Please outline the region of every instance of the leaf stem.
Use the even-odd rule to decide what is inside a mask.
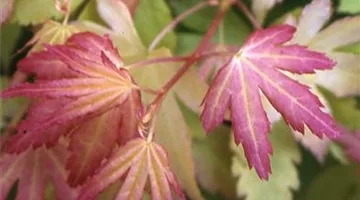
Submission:
[[[257,29],[262,29],[262,28],[261,24],[257,21],[255,17],[250,11],[247,7],[242,1],[243,0],[236,0],[236,2],[235,2],[237,6],[241,11],[242,9],[242,11],[249,20],[256,30]]]
[[[153,101],[150,106],[159,107],[162,101],[165,97],[167,93],[176,83],[185,73],[191,66],[193,64],[198,60],[201,55],[201,52],[203,52],[209,44],[209,43],[211,39],[215,33],[223,18],[227,10],[227,7],[226,9],[222,9],[220,8],[210,26],[208,31],[197,48],[196,49],[192,54],[186,61],[184,64],[176,73],[162,88],[161,92]],[[155,109],[153,110],[157,110],[159,109]]]
[[[196,4],[195,5],[179,15],[172,21],[157,35],[150,45],[148,49],[148,51],[152,51],[166,35],[169,32],[174,28],[175,28],[177,24],[184,20],[185,18],[194,13],[204,8],[209,5],[210,5],[208,1],[202,1]]]
[[[63,23],[61,24],[66,25],[67,25],[70,15],[71,9],[70,10],[71,4],[71,0],[65,0],[64,4],[66,5],[62,5],[65,7],[63,8],[62,8],[64,12],[65,16],[64,17]]]

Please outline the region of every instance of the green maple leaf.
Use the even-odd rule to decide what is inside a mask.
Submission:
[[[264,200],[262,199],[271,200],[292,200],[292,190],[298,189],[300,183],[299,181],[298,174],[295,163],[299,163],[301,159],[298,147],[291,134],[291,131],[283,121],[280,121],[273,125],[272,131],[269,136],[272,144],[274,148],[274,152],[271,158],[272,174],[267,182],[260,180],[254,170],[249,171],[247,162],[242,149],[235,147],[233,140],[231,143],[235,154],[233,158],[232,171],[234,175],[238,178],[237,187],[237,192],[239,196],[246,196],[246,200]]]
[[[16,22],[22,25],[37,24],[42,23],[51,18],[59,19],[63,16],[62,13],[57,10],[55,6],[55,0],[16,0],[15,3],[13,13],[10,19],[10,22]],[[84,0],[72,0],[71,3],[71,9],[72,11],[76,9]]]
[[[144,44],[148,46],[161,30],[168,24],[172,21],[171,13],[169,8],[164,0],[149,1],[147,0],[140,0],[136,10],[135,16],[134,20],[136,28]],[[169,48],[173,51],[176,46],[176,36],[174,31],[170,31],[157,46],[161,47],[161,46]]]
[[[223,23],[224,41],[223,42],[231,44],[237,44],[239,45],[243,43],[250,32],[251,28],[244,18],[239,17],[235,11],[229,10],[226,14],[222,22]],[[185,19],[182,23],[184,26],[194,31],[202,34],[207,32],[210,24],[216,13],[216,7],[209,7],[201,10],[191,15]],[[193,1],[185,0],[178,0],[174,1],[169,1],[169,3],[172,7],[176,15],[180,14],[189,8],[202,1],[203,0],[191,0]],[[218,31],[214,36],[214,38],[219,38],[219,33]]]
[[[230,127],[222,126],[215,129],[211,134],[207,136],[202,126],[198,115],[185,106],[181,101],[178,101],[190,131],[192,138],[192,150],[194,157],[196,177],[200,185],[209,192],[213,194],[220,194],[228,199],[232,199],[236,198],[235,189],[236,179],[232,176],[231,169],[231,157],[232,153],[229,147],[230,133]]]

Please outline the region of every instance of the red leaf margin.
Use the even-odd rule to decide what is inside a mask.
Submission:
[[[242,143],[250,168],[254,167],[261,179],[268,179],[271,170],[269,156],[273,151],[267,136],[270,130],[270,123],[263,108],[260,96],[259,90],[268,98],[270,102],[292,128],[300,132],[304,133],[304,125],[308,126],[313,133],[320,137],[324,134],[331,138],[339,136],[342,130],[332,118],[321,110],[323,106],[316,96],[311,93],[307,87],[291,79],[282,73],[281,70],[299,74],[313,73],[317,70],[331,69],[336,63],[323,54],[311,51],[302,46],[296,45],[282,45],[292,38],[296,28],[288,25],[280,25],[254,32],[240,49],[217,73],[203,101],[204,108],[201,114],[201,119],[204,129],[209,132],[218,125],[222,123],[226,110],[230,108],[235,140],[236,144]]]

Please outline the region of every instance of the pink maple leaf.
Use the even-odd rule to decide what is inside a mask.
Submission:
[[[29,149],[19,154],[12,154],[2,153],[0,160],[0,169],[1,173],[0,182],[0,199],[4,200],[15,183],[18,179],[18,190],[16,198],[20,200],[25,199],[44,199],[45,192],[49,179],[55,188],[56,199],[63,200],[69,200],[76,199],[78,191],[69,187],[69,186],[66,182],[67,171],[65,169],[65,160],[67,156],[66,146],[62,142],[48,149],[44,147],[39,148],[35,150]]]
[[[112,155],[106,163],[101,167],[96,175],[89,181],[85,184],[81,191],[78,199],[81,200],[94,199],[97,195],[111,184],[125,176],[124,182],[116,196],[116,199],[142,199],[148,177],[151,190],[152,200],[165,199],[172,200],[172,194],[171,189],[172,187],[181,199],[185,199],[184,195],[176,179],[175,175],[171,172],[166,151],[159,144],[140,138],[136,138],[127,143],[115,152]]]
[[[307,87],[293,80],[285,75],[282,70],[298,74],[313,73],[317,70],[331,69],[335,63],[323,54],[311,51],[302,46],[296,45],[282,45],[292,38],[296,29],[288,25],[281,25],[253,32],[243,46],[217,73],[204,99],[204,108],[201,115],[202,123],[207,133],[221,123],[227,108],[230,108],[234,134],[236,144],[242,144],[250,167],[254,167],[261,178],[267,179],[271,170],[269,156],[272,152],[272,148],[267,136],[270,128],[270,124],[263,108],[260,96],[260,90],[292,128],[303,133],[305,124],[314,133],[320,137],[324,134],[330,138],[334,138],[340,134],[340,129],[332,118],[321,110],[322,105],[316,96],[311,93]]]
[[[135,136],[137,120],[136,114],[141,107],[140,93],[129,72],[122,67],[123,63],[120,56],[108,37],[103,37],[90,33],[78,33],[69,38],[65,45],[47,46],[47,51],[32,54],[20,62],[19,66],[21,70],[36,74],[36,82],[19,84],[3,92],[1,97],[25,96],[33,98],[34,102],[30,108],[26,119],[22,121],[18,127],[18,133],[6,143],[5,148],[6,152],[21,152],[31,147],[38,147],[44,144],[53,146],[61,135],[69,134],[71,138],[69,147],[71,152],[67,165],[71,172],[69,178],[70,185],[75,186],[84,182],[89,175],[93,174],[103,159],[107,157],[116,143],[122,144]],[[126,123],[121,122],[126,118]]]
[[[130,98],[124,102],[122,107],[117,107],[99,116],[86,121],[80,126],[76,128],[71,138],[70,147],[71,154],[67,162],[67,168],[70,169],[69,180],[69,184],[72,186],[76,186],[83,183],[89,175],[94,174],[96,169],[99,167],[103,159],[108,157],[117,143],[122,145],[134,137],[137,130],[137,118],[138,120],[137,111],[138,107],[137,103],[140,102],[140,96],[138,93],[134,93],[128,97]]]
[[[51,46],[47,46],[48,51],[33,54],[21,61],[20,68],[37,74],[39,78],[34,84],[30,83],[19,84],[3,92],[1,97],[25,96],[37,99],[44,99],[42,105],[33,106],[29,116],[19,127],[18,131],[21,135],[19,139],[22,137],[30,138],[35,134],[39,135],[48,129],[59,126],[66,126],[71,122],[80,122],[92,117],[97,116],[105,112],[123,104],[131,93],[138,92],[137,88],[130,75],[125,69],[121,68],[123,64],[121,59],[108,37],[101,37],[91,33],[81,33],[73,36],[67,41],[65,45]],[[24,150],[34,143],[37,146],[43,144],[43,141],[39,142],[29,140],[28,144],[16,145],[14,144],[10,146],[10,152],[16,152]],[[51,70],[54,70],[55,74],[59,72],[56,76],[50,77]],[[60,136],[60,134],[55,134],[55,138]],[[41,137],[34,137],[33,140],[37,138],[41,139]],[[52,102],[53,106],[48,104]],[[56,69],[52,69],[53,65]]]

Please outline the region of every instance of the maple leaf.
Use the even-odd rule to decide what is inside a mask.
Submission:
[[[167,157],[166,152],[161,146],[153,142],[149,142],[141,138],[137,138],[130,141],[111,156],[108,161],[91,180],[84,187],[80,193],[79,200],[86,200],[95,198],[97,194],[126,174],[127,174],[119,192],[116,196],[116,199],[141,199],[147,180],[148,176],[150,181],[152,199],[172,199],[171,187],[175,189],[180,198],[185,199],[185,198],[178,184],[174,175],[170,170]]]
[[[39,200],[44,199],[45,190],[49,179],[51,180],[51,184],[55,187],[56,199],[63,200],[71,200],[77,198],[78,191],[70,188],[66,182],[67,171],[65,169],[65,160],[67,156],[66,146],[63,141],[49,149],[42,147],[35,150],[29,149],[26,151],[19,154],[12,154],[2,153],[0,161],[0,170],[2,174],[0,178],[0,199],[4,200],[15,183],[18,179],[18,187],[16,199],[20,199]]]
[[[21,95],[34,97],[35,101],[30,108],[26,119],[20,123],[17,134],[11,138],[5,147],[8,152],[20,152],[26,150],[29,146],[37,147],[43,144],[53,145],[61,135],[71,133],[70,148],[71,153],[66,166],[71,172],[68,179],[70,186],[76,186],[83,183],[89,175],[93,174],[100,165],[103,159],[107,157],[117,143],[122,144],[136,135],[137,113],[141,107],[140,94],[129,73],[122,68],[123,64],[121,59],[108,37],[101,37],[91,33],[81,33],[72,36],[65,45],[53,46],[48,46],[48,51],[36,52],[20,62],[19,66],[22,70],[35,73],[39,79],[33,84],[26,83],[17,85],[3,93],[4,97]]]
[[[36,146],[46,143],[47,139],[57,139],[61,134],[52,133],[52,137],[49,137],[44,141],[44,136],[40,137],[32,137],[48,131],[47,129],[62,125],[67,125],[71,122],[80,122],[85,119],[99,115],[125,102],[129,94],[137,90],[135,85],[130,75],[126,70],[122,68],[123,64],[120,57],[108,37],[101,37],[91,33],[81,33],[72,36],[65,45],[51,46],[47,46],[48,51],[39,53],[55,58],[56,62],[60,61],[64,63],[61,67],[65,66],[67,70],[77,75],[70,78],[59,78],[52,80],[38,80],[33,84],[27,83],[19,84],[1,93],[3,97],[24,96],[35,98],[43,98],[55,100],[57,105],[51,106],[45,115],[40,116],[36,114],[31,114],[19,128],[17,137],[10,141],[10,152],[21,151],[33,144]],[[29,56],[24,60],[39,59],[43,58],[37,54],[34,56]],[[53,60],[50,59],[43,67],[49,67]],[[40,104],[36,107],[47,109]],[[44,104],[48,103],[45,99]]]
[[[40,24],[46,21],[51,18],[60,19],[64,17],[63,12],[59,12],[55,4],[56,4],[55,0],[35,0],[31,1],[23,0],[17,0],[14,4],[14,9],[9,22],[16,23],[23,25],[35,25]],[[70,12],[75,11],[83,2],[83,0],[72,0],[70,7]]]
[[[234,177],[231,171],[231,153],[229,148],[230,128],[226,129],[224,126],[215,131],[220,134],[214,134],[202,140],[193,140],[193,150],[196,173],[197,179],[200,185],[205,189],[210,192],[214,194],[221,194],[228,199],[235,199],[235,188],[236,182]]]
[[[128,96],[130,97],[123,103],[122,107],[117,107],[99,116],[86,121],[80,126],[75,128],[74,132],[72,135],[69,148],[71,152],[69,159],[67,161],[67,167],[70,171],[69,178],[69,184],[72,186],[82,185],[88,176],[94,174],[95,170],[100,166],[103,159],[108,157],[117,143],[122,145],[134,137],[137,132],[137,115],[139,111],[140,97],[139,93],[135,92]]]
[[[210,87],[204,101],[204,107],[201,117],[204,128],[208,132],[221,123],[224,117],[226,109],[229,107],[231,111],[231,116],[236,144],[242,143],[250,167],[254,167],[261,178],[267,179],[270,171],[270,163],[268,155],[273,152],[267,136],[271,127],[261,103],[259,90],[266,95],[270,102],[292,128],[300,132],[304,132],[304,124],[314,133],[321,138],[325,134],[332,139],[341,133],[335,121],[327,114],[321,111],[322,105],[315,95],[310,92],[307,87],[295,81],[283,74],[280,70],[301,74],[306,73],[313,73],[318,69],[330,69],[335,63],[322,54],[307,50],[306,48],[298,45],[281,45],[291,39],[296,29],[288,25],[281,25],[258,31],[252,34],[236,55],[225,65],[219,70]]]
[[[41,29],[37,31],[35,35],[26,45],[34,45],[30,51],[30,53],[33,52],[40,51],[44,49],[44,44],[64,44],[68,38],[72,35],[81,31],[81,28],[71,24],[63,24],[53,21],[49,21],[45,22]]]

